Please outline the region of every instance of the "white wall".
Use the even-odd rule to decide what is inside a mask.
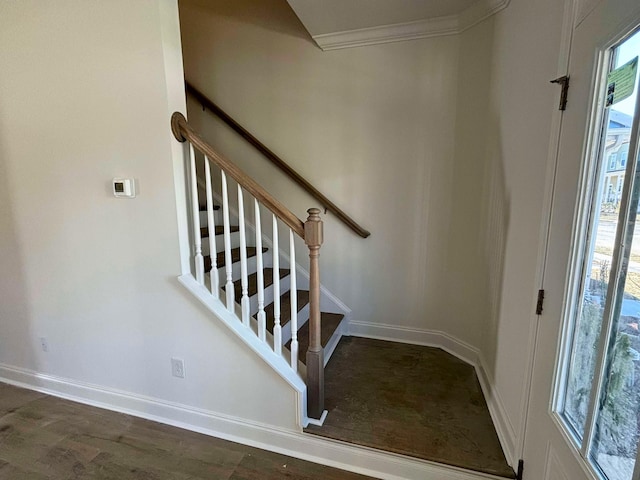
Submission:
[[[70,392],[70,385],[90,384],[83,392],[90,397],[93,386],[181,405],[289,429],[297,428],[294,392],[277,375],[200,307],[176,281],[180,268],[172,144],[169,122],[171,110],[183,102],[177,3],[172,0],[111,0],[107,2],[21,0],[20,2],[0,1],[0,254],[0,375]],[[110,179],[118,175],[138,178],[141,192],[135,200],[115,199],[110,192]],[[171,378],[170,359],[174,355],[185,359],[187,379]],[[49,352],[41,350],[38,337],[47,337]]]
[[[486,331],[483,348],[495,379],[496,388],[501,392],[509,416],[513,421],[517,436],[521,437],[524,417],[523,404],[525,400],[522,383],[513,380],[521,378],[528,360],[523,346],[530,344],[537,292],[540,287],[539,269],[541,260],[538,255],[544,241],[547,199],[545,197],[552,132],[552,120],[558,108],[560,89],[549,81],[559,76],[560,48],[565,3],[552,0],[533,2],[514,0],[510,7],[497,16],[494,49],[497,53],[492,75],[492,102],[490,111],[498,113],[498,120],[491,135],[494,148],[488,151],[488,156],[499,155],[504,158],[504,176],[509,198],[509,221],[505,233],[502,284],[499,315],[491,319],[492,323]]]
[[[457,40],[456,36],[326,52],[319,50],[284,0],[241,0],[232,2],[185,0],[180,2],[186,77],[364,227],[371,231],[371,237],[363,240],[329,214],[325,216],[325,241],[321,253],[322,283],[350,307],[355,321],[428,329],[441,326],[439,303],[444,287],[446,246],[451,196],[457,80]],[[318,204],[235,135],[194,104],[189,116],[211,143],[253,175],[301,218],[306,218],[305,210]],[[448,318],[446,323],[469,322],[461,318]]]
[[[458,257],[457,269],[450,271],[450,296],[457,286],[468,293],[450,297],[449,304],[467,317],[478,311],[482,327],[478,343],[487,375],[494,390],[494,400],[506,420],[506,427],[513,440],[512,453],[517,456],[525,414],[527,368],[537,292],[539,288],[540,251],[544,232],[546,179],[553,116],[558,107],[560,89],[549,82],[558,76],[559,54],[564,2],[511,0],[509,6],[489,20],[461,35],[459,108],[456,138],[456,184],[450,240],[449,258]],[[467,250],[467,258],[459,256],[466,233],[475,250]],[[468,274],[463,265],[473,265]],[[467,299],[456,304],[455,298]]]
[[[483,329],[490,314],[489,295],[496,290],[488,271],[489,260],[500,260],[486,258],[485,252],[491,245],[487,238],[486,220],[490,207],[482,202],[486,189],[485,181],[487,133],[490,121],[487,114],[489,101],[488,94],[493,48],[493,17],[459,35],[459,74],[455,81],[458,87],[455,132],[455,150],[452,188],[450,193],[452,205],[446,247],[443,251],[447,264],[441,329],[458,338],[464,339],[476,347],[480,346]],[[456,323],[450,319],[459,319]]]

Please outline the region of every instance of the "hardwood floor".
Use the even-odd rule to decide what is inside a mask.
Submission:
[[[330,480],[365,480],[371,478],[234,443],[134,417],[64,400],[0,383],[0,480],[80,480],[87,479],[112,480],[277,480],[285,478],[295,480],[325,479]]]
[[[514,470],[507,464],[473,367],[440,349],[427,347],[354,337],[343,337],[330,360],[325,371],[326,408],[329,412],[323,427],[309,426],[306,432],[334,439],[509,478],[515,478]]]

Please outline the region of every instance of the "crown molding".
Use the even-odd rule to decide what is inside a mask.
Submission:
[[[507,7],[511,0],[478,0],[475,4],[464,10],[458,15],[460,28],[458,33],[461,33],[483,21]]]
[[[438,17],[410,22],[386,25],[325,34],[311,36],[318,45],[324,51],[420,39],[458,34],[474,26],[508,6],[510,0],[479,0],[475,4],[456,15]]]
[[[405,23],[394,24],[319,35],[312,36],[314,40],[323,51],[405,41],[438,36],[453,35],[458,34],[458,16],[454,15]]]

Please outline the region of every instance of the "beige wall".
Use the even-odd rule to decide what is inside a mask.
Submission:
[[[169,123],[170,109],[183,102],[177,3],[170,0],[111,0],[107,2],[21,0],[0,1],[0,252],[0,375],[36,372],[63,380],[57,387],[68,391],[68,382],[89,386],[85,393],[104,388],[157,399],[286,428],[295,428],[296,410],[293,392],[278,376],[210,315],[176,282],[180,269],[174,171]],[[110,179],[116,176],[136,177],[141,188],[135,200],[114,199],[110,191]],[[171,377],[170,357],[184,358],[188,378],[181,380]],[[47,337],[50,352],[42,352],[38,337]]]
[[[325,52],[314,44],[284,0],[219,2],[187,0],[180,3],[186,77],[372,233],[370,238],[362,240],[329,214],[325,216],[325,243],[321,251],[322,282],[353,310],[353,320],[426,329],[442,326],[439,307],[445,281],[447,237],[451,199],[458,60],[456,36]],[[214,145],[248,171],[302,218],[307,208],[318,204],[236,137],[193,104],[189,115]],[[444,323],[461,321],[451,318]]]

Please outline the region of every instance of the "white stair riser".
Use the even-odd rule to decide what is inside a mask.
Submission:
[[[234,282],[241,278],[241,266],[239,261],[234,263],[232,267],[232,281]],[[249,273],[255,272],[257,267],[257,257],[251,257],[247,259],[247,266]],[[220,283],[223,287],[226,282],[226,271],[224,266],[218,269],[220,277]]]
[[[274,299],[274,288],[273,284],[264,289],[264,306],[265,308],[273,303]],[[256,315],[258,311],[258,297],[257,293],[249,298],[250,302],[250,311],[252,316]],[[281,295],[289,291],[290,285],[289,280],[289,276],[286,276],[281,279],[280,287],[280,291]],[[235,298],[236,302],[239,303],[240,298]],[[222,276],[220,281],[222,282]]]
[[[214,210],[213,215],[214,213],[214,221],[215,225],[219,226],[223,225],[222,209]],[[200,223],[202,227],[208,226],[208,216],[207,211],[200,211],[199,214],[200,219]]]
[[[257,256],[247,258],[247,270],[249,275],[257,271]],[[232,281],[239,280],[241,276],[241,269],[240,260],[232,265]],[[220,285],[222,288],[226,283],[226,275],[225,266],[217,268],[220,276]],[[272,260],[270,251],[265,251],[267,252],[263,252],[263,261],[265,265],[270,265]]]
[[[269,305],[274,302],[274,288],[273,284],[268,287],[264,289],[264,304],[265,308]],[[289,279],[291,277],[287,276],[282,278],[280,282],[280,291],[281,295],[289,291],[290,284]],[[258,297],[257,293],[251,297],[250,296],[251,314],[253,315],[257,314],[258,310]]]
[[[236,248],[240,246],[239,232],[234,232],[230,234],[231,248]],[[209,237],[202,237],[202,250],[204,255],[210,255],[209,242]],[[222,252],[224,248],[224,235],[216,235],[216,247],[218,252]],[[248,238],[248,246],[255,246],[254,243],[250,243]]]

